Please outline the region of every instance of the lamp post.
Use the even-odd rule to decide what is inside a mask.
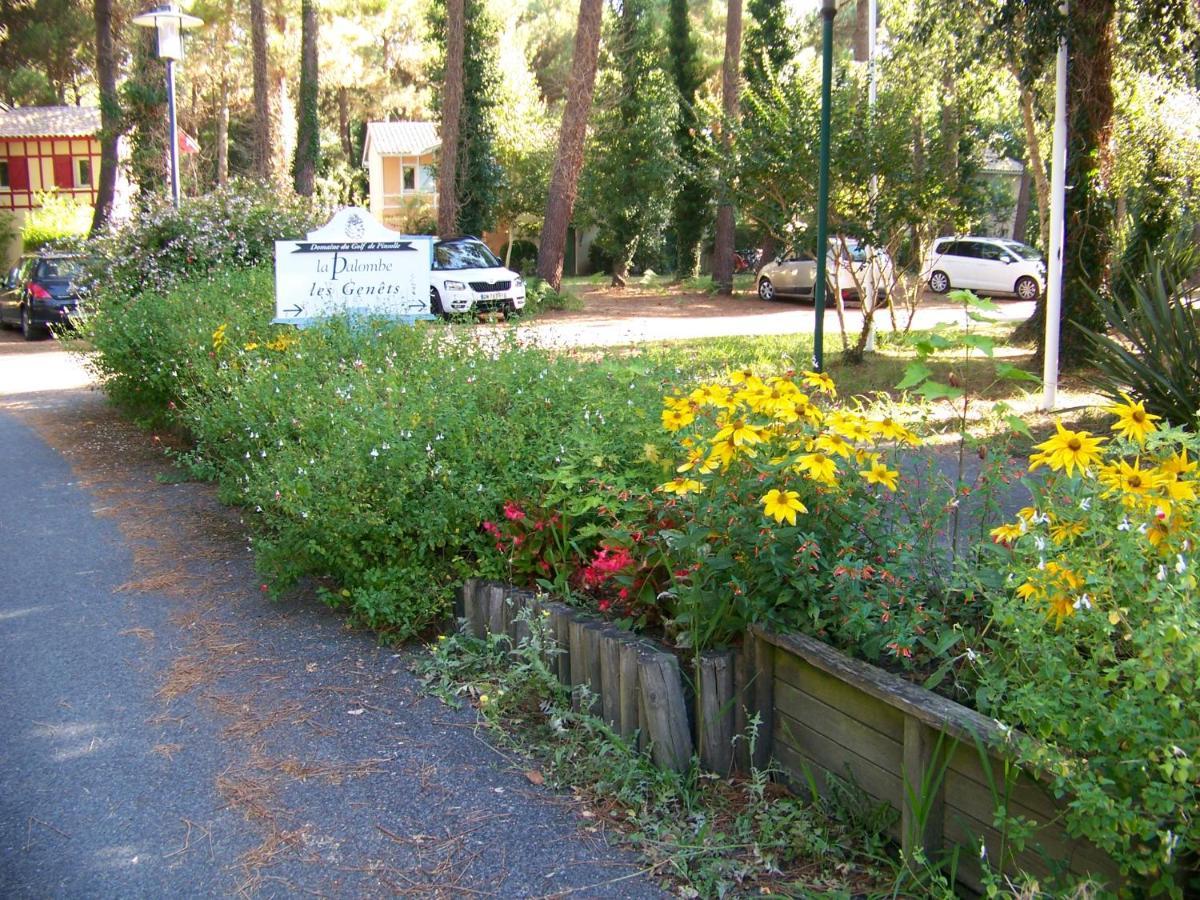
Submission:
[[[168,109],[170,174],[173,205],[178,208],[180,200],[180,189],[178,151],[178,133],[176,116],[174,62],[183,58],[182,31],[202,26],[202,19],[182,12],[177,3],[170,1],[132,17],[132,23],[138,26],[155,29],[158,56],[165,61]]]
[[[823,323],[825,307],[826,279],[828,248],[827,226],[829,193],[831,95],[833,22],[836,11],[835,0],[822,0],[821,13],[823,22],[822,35],[822,72],[817,223],[816,279],[814,287],[815,318],[814,327],[814,370],[823,371]]]

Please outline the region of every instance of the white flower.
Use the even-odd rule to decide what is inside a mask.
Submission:
[[[1168,574],[1166,565],[1160,565],[1158,571],[1157,576],[1157,580],[1161,582],[1166,580]]]
[[[1086,498],[1081,499],[1079,505],[1081,510],[1087,511],[1090,510],[1090,498],[1084,497]]]
[[[379,453],[378,449],[373,448],[370,452],[370,456],[373,457],[378,457]]]
[[[1084,593],[1074,602],[1073,607],[1078,610],[1081,609],[1091,609],[1092,605],[1088,594]]]
[[[1183,556],[1180,553],[1177,557],[1177,561],[1175,565],[1175,571],[1180,574],[1186,571],[1187,567],[1187,564]]]
[[[1128,518],[1124,517],[1117,527],[1117,530],[1122,531],[1128,531],[1131,529],[1132,525]]]

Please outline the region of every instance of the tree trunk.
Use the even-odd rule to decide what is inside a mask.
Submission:
[[[441,146],[438,168],[438,232],[444,238],[455,235],[458,215],[458,155],[464,93],[465,0],[447,0],[447,29],[445,70],[443,74],[442,117],[440,132]]]
[[[1041,153],[1034,115],[1032,89],[1022,88],[1020,92],[1020,104],[1026,136],[1027,154],[1027,171],[1031,172],[1034,180],[1039,218],[1040,247],[1048,253],[1050,186]]]
[[[254,170],[257,177],[265,181],[272,180],[272,137],[268,77],[268,54],[264,0],[250,0],[254,118],[254,143],[253,154]]]
[[[101,112],[101,160],[97,183],[97,196],[90,233],[95,236],[105,228],[111,217],[115,196],[121,116],[116,83],[117,66],[112,29],[112,0],[94,0],[94,17],[96,32],[96,56]]]
[[[1031,197],[1033,191],[1033,179],[1027,167],[1019,179],[1017,196],[1014,213],[1011,237],[1017,240],[1024,241],[1028,225],[1028,220]]]
[[[556,291],[560,290],[566,239],[576,197],[580,172],[582,167],[587,121],[591,107],[596,73],[604,0],[580,0],[580,5],[572,67],[559,135],[557,154],[548,194],[546,212],[539,245],[537,272]]]
[[[319,163],[320,143],[318,65],[318,0],[301,0],[301,50],[296,153],[294,163],[294,183],[296,192],[302,196],[311,196],[314,190],[317,167]]]
[[[352,158],[353,152],[352,138],[350,126],[348,89],[344,86],[340,86],[337,91],[338,118],[339,124],[339,136],[345,156],[349,164],[353,167],[357,164]]]
[[[742,23],[742,0],[728,0],[724,59],[722,73],[722,94],[724,118],[721,140],[726,158],[732,154],[732,136],[730,130],[738,119],[740,86],[739,78]],[[718,293],[728,295],[733,294],[733,261],[735,234],[734,208],[729,193],[729,185],[724,185],[717,212],[714,247],[713,277]]]
[[[871,0],[856,0],[855,21],[853,36],[853,55],[854,61],[861,63],[867,62],[869,58],[869,13]]]

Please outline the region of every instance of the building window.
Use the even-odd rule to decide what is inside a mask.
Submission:
[[[403,190],[408,191],[416,191],[416,168],[412,166],[404,166],[402,169],[402,174]]]
[[[11,189],[10,180],[9,160],[0,160],[0,189],[8,190]]]
[[[76,161],[76,187],[90,187],[92,184],[92,168],[90,158],[78,158]]]

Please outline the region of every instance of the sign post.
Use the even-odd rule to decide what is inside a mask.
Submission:
[[[432,237],[399,234],[377,222],[365,209],[343,208],[326,224],[300,241],[277,241],[275,245],[276,315],[272,323],[305,326],[334,315],[389,318],[410,323],[419,319],[434,319],[430,309]]]

